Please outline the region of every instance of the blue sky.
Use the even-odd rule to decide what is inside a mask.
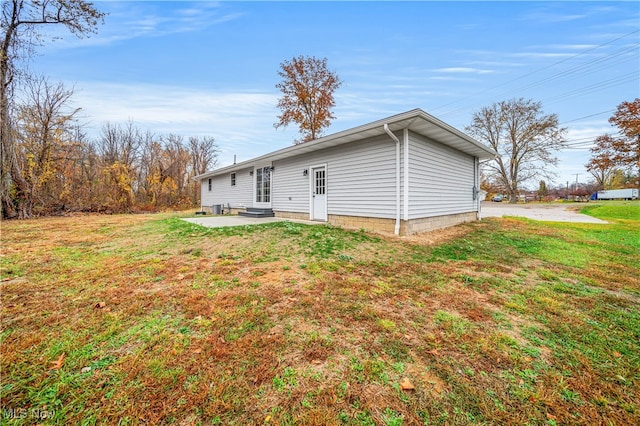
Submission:
[[[95,1],[95,5],[108,15],[96,35],[81,40],[62,33],[64,38],[41,47],[30,68],[75,88],[74,106],[82,108],[82,120],[91,136],[98,137],[103,122],[122,123],[132,119],[140,128],[158,133],[213,136],[222,150],[219,166],[231,164],[235,153],[240,161],[290,145],[298,135],[295,126],[276,130],[279,63],[301,54],[328,58],[328,64],[345,82],[336,94],[335,120],[326,135],[419,107],[462,131],[474,112],[497,101],[522,97],[542,102],[545,113],[558,113],[572,147],[559,154],[561,161],[555,182],[560,183],[590,180],[583,165],[589,160],[588,144],[597,135],[614,131],[607,120],[620,102],[640,97],[640,2],[323,2]]]

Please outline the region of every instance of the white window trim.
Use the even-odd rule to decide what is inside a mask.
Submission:
[[[272,169],[270,176],[270,202],[257,202],[256,199],[257,194],[256,190],[257,170],[262,168],[269,167],[273,168],[273,164],[270,162],[268,163],[258,164],[253,167],[252,171],[253,175],[252,184],[253,189],[252,192],[252,205],[257,208],[271,208],[273,197],[273,175],[274,171]]]

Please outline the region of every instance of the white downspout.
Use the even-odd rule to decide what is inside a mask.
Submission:
[[[410,171],[409,162],[409,132],[407,127],[403,131],[403,150],[404,162],[403,166],[404,174],[403,205],[403,218],[408,225],[409,218],[409,169]]]
[[[394,232],[395,235],[399,235],[400,231],[400,225],[401,203],[400,194],[401,190],[400,179],[400,141],[390,130],[386,122],[383,127],[385,132],[396,142],[396,218]]]
[[[482,219],[481,214],[481,206],[479,182],[479,159],[477,156],[474,160],[474,196],[476,201],[477,207],[476,206],[477,212],[477,219],[480,220]]]

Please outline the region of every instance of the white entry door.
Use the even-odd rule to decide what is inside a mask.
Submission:
[[[311,220],[326,221],[327,219],[327,179],[326,166],[320,166],[311,168],[311,207]]]

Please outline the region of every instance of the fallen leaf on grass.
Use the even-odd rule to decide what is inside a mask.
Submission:
[[[439,349],[434,348],[434,349],[428,351],[428,353],[433,355],[435,356],[439,356],[440,354],[438,350]]]
[[[56,361],[52,362],[52,364],[49,370],[58,370],[62,367],[64,362],[65,355],[64,353],[60,355],[60,356]]]
[[[105,307],[106,307],[106,302],[99,302],[94,305],[94,307],[97,309],[101,309]]]
[[[411,382],[406,378],[404,378],[402,382],[400,384],[401,389],[404,390],[415,390],[415,388]]]
[[[618,358],[621,357],[622,357],[622,353],[621,355],[618,351],[614,351],[613,353],[614,357]]]

